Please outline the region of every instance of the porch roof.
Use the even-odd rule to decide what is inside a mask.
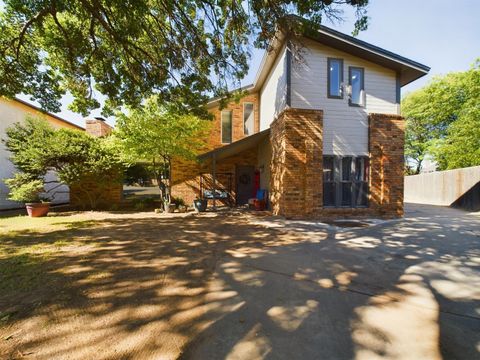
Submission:
[[[261,141],[268,137],[271,129],[266,129],[237,141],[202,154],[201,154],[196,157],[200,160],[204,160],[215,157],[216,161],[217,160],[223,159],[239,153],[246,150],[258,145]]]

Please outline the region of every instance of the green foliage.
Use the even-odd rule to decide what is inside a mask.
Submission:
[[[203,120],[191,114],[184,114],[177,112],[175,107],[164,105],[159,105],[158,98],[154,96],[146,100],[145,104],[141,107],[128,109],[128,114],[118,113],[116,127],[114,134],[126,162],[134,164],[139,161],[148,162],[150,171],[158,181],[161,193],[161,198],[166,201],[170,201],[170,178],[171,162],[173,158],[180,158],[194,161],[196,155],[205,145],[205,139],[208,135],[210,124],[207,120]]]
[[[41,201],[40,195],[44,190],[44,185],[43,181],[38,179],[32,180],[27,176],[21,173],[17,173],[14,177],[5,181],[6,185],[10,188],[9,198],[10,200],[28,203],[35,203]]]
[[[407,161],[415,164],[414,173],[418,173],[426,156],[432,156],[440,170],[480,165],[480,138],[479,134],[480,122],[480,61],[477,61],[471,69],[465,72],[452,73],[436,78],[425,87],[406,96],[402,103],[402,113],[406,120],[406,134],[405,153]]]
[[[183,198],[177,197],[172,197],[172,201],[171,202],[178,208],[182,207],[180,206],[185,206],[185,202]]]
[[[0,14],[0,96],[12,97],[19,93],[31,94],[46,110],[56,111],[60,109],[60,97],[68,90],[75,98],[69,109],[85,114],[101,105],[95,99],[95,93],[102,93],[107,99],[103,111],[106,116],[124,105],[139,106],[144,98],[156,93],[161,102],[173,102],[181,107],[193,110],[200,109],[208,93],[221,97],[228,93],[228,85],[243,78],[247,73],[252,39],[257,47],[266,48],[278,29],[291,30],[294,35],[305,27],[315,29],[324,17],[338,21],[343,18],[342,9],[346,7],[353,8],[356,14],[355,33],[367,27],[366,8],[369,0],[275,0],[269,1],[251,0],[244,2],[231,1],[223,2],[180,0],[155,1],[147,0],[126,1],[118,0],[79,1],[61,0],[27,1],[20,0],[3,0],[4,8]],[[312,21],[308,23],[302,23],[288,14],[296,14]]]
[[[87,177],[94,178],[97,184],[109,184],[113,182],[121,182],[122,176],[123,164],[118,154],[118,150],[115,143],[111,139],[97,138],[91,136],[82,131],[62,128],[57,130],[53,129],[46,121],[39,119],[27,118],[24,124],[17,123],[6,130],[7,138],[3,140],[7,149],[12,153],[11,160],[19,172],[12,179],[5,182],[11,185],[11,196],[16,196],[15,191],[22,183],[26,185],[33,181],[44,183],[44,179],[48,171],[55,171],[60,182],[71,186],[80,182]]]

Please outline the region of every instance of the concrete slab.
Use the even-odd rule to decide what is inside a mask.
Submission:
[[[368,227],[356,228],[340,228],[326,224],[295,223],[279,220],[251,219],[258,225],[276,229],[279,235],[290,234],[295,241],[279,245],[269,244],[260,249],[240,248],[230,251],[217,262],[210,286],[211,293],[229,293],[229,297],[222,305],[229,310],[205,314],[211,321],[210,325],[193,341],[182,355],[183,359],[449,359],[480,359],[480,215],[447,208],[407,204],[405,219],[375,223]]]

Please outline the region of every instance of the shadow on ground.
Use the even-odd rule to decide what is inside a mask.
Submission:
[[[249,216],[224,214],[173,218],[156,217],[111,219],[87,224],[83,227],[48,233],[21,233],[3,242],[13,249],[28,245],[71,241],[72,245],[63,245],[53,254],[33,261],[28,273],[37,280],[23,288],[7,288],[0,298],[0,312],[9,314],[0,331],[0,356],[42,359],[141,359],[230,359],[407,358],[477,358],[480,341],[479,289],[480,283],[479,218],[456,210],[416,207],[403,219],[366,228],[340,230],[334,226],[323,229],[289,226],[272,228],[267,224],[253,225]],[[17,261],[17,251],[0,262]]]

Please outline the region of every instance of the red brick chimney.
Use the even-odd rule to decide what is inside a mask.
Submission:
[[[113,129],[110,125],[107,124],[105,119],[102,117],[95,117],[92,119],[86,119],[86,128],[85,128],[87,133],[95,137],[102,137],[107,135],[111,133]]]

